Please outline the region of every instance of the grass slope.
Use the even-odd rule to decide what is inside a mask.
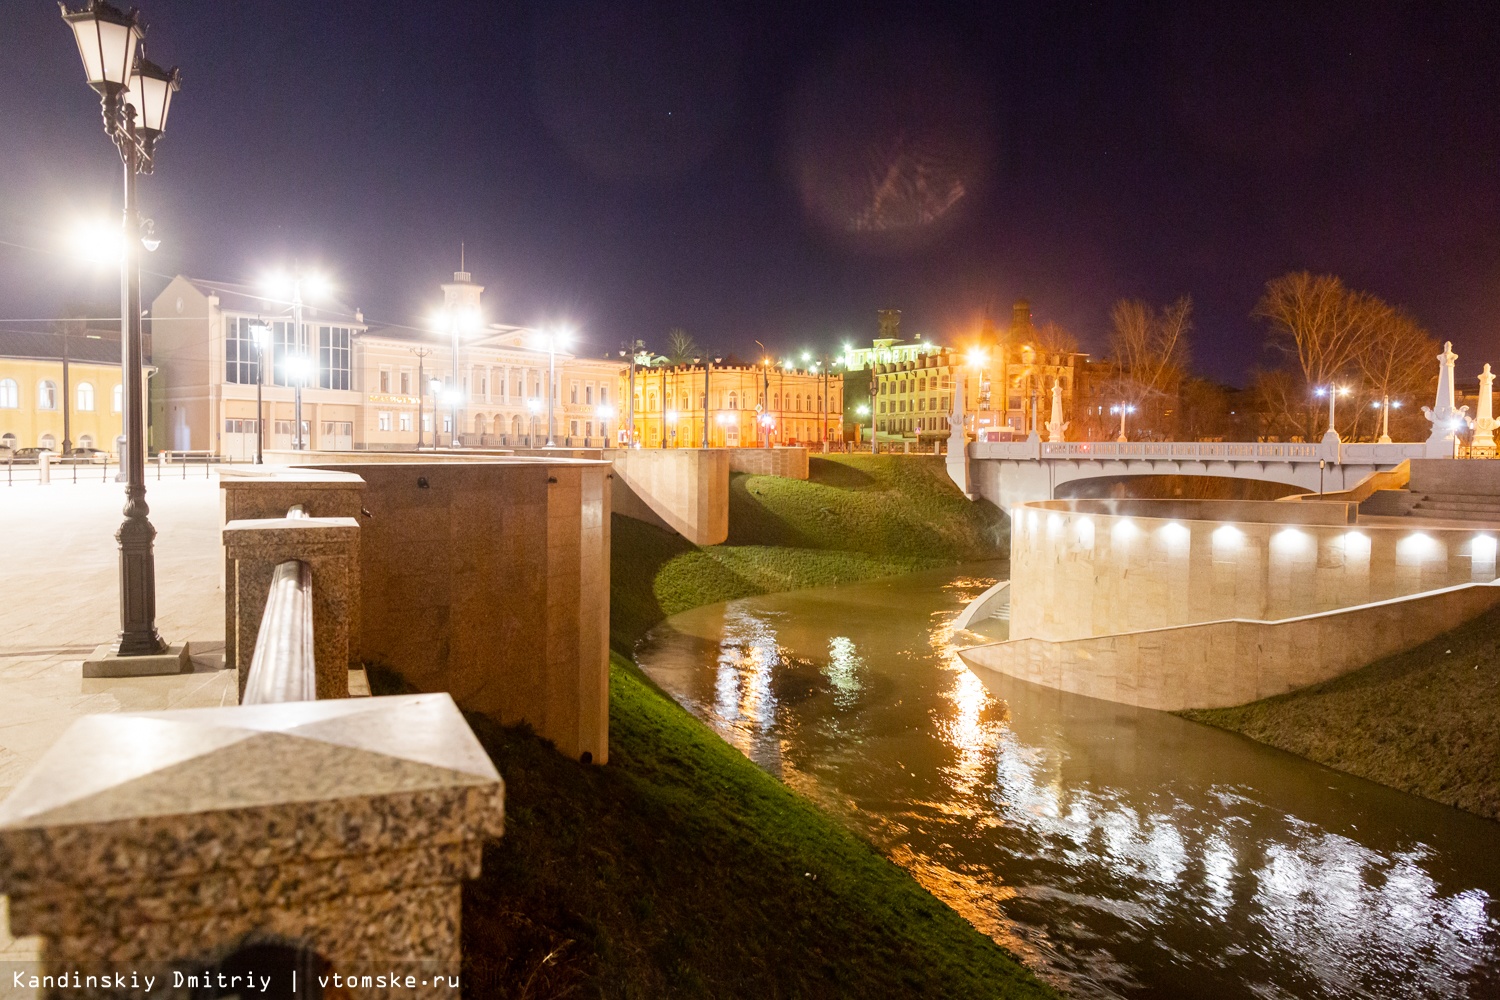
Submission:
[[[1385,659],[1346,676],[1293,693],[1232,708],[1181,712],[1183,716],[1237,732],[1327,765],[1496,820],[1500,820],[1500,653],[1493,641],[1500,624],[1500,608],[1414,649]]]
[[[1055,995],[1002,950],[862,841],[754,765],[658,691],[632,665],[616,658],[611,673],[611,763],[602,769],[568,761],[525,732],[474,720],[476,730],[507,781],[508,828],[504,839],[487,849],[481,878],[465,887],[463,920],[465,996],[478,997],[1050,997]]]
[[[632,519],[615,517],[612,523],[611,643],[626,654],[649,628],[666,617],[689,608],[739,597],[899,574],[970,559],[993,558],[1008,551],[1005,518],[988,502],[967,500],[949,480],[939,457],[851,455],[811,457],[809,481],[734,474],[730,484],[730,536],[724,545],[697,548],[676,535]]]

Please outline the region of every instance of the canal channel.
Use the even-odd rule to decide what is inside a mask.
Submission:
[[[1500,997],[1500,826],[1175,716],[1076,696],[965,668],[954,651],[1004,633],[1001,621],[981,625],[990,635],[954,631],[953,621],[965,603],[1001,577],[1004,564],[979,564],[898,578],[731,601],[678,614],[654,630],[637,649],[637,661],[655,681],[756,763],[836,813],[933,892],[1070,994],[1079,997]]]

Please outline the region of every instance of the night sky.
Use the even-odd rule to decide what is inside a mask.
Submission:
[[[1017,296],[1102,351],[1110,302],[1126,295],[1162,302],[1188,292],[1198,304],[1197,358],[1202,371],[1237,382],[1265,358],[1250,311],[1266,279],[1291,269],[1325,270],[1411,309],[1439,337],[1454,340],[1463,370],[1500,357],[1500,21],[1484,4],[1116,4],[996,3],[965,5],[622,3],[217,3],[147,0],[147,55],[185,74],[153,176],[141,188],[164,242],[145,268],[243,282],[295,259],[326,272],[373,324],[415,322],[430,312],[464,242],[491,320],[525,324],[571,322],[594,353],[636,336],[661,347],[666,329],[682,325],[713,351],[754,357],[757,338],[782,353],[874,336],[878,307],[902,308],[904,331],[962,340],[988,308],[1003,325]],[[6,3],[0,58],[0,319],[50,317],[74,303],[115,300],[115,278],[60,253],[78,219],[115,217],[119,169],[55,2]]]

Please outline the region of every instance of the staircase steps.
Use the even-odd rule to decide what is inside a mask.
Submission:
[[[1359,513],[1363,516],[1405,516],[1434,519],[1500,523],[1500,495],[1416,493],[1405,490],[1378,490],[1360,504]]]

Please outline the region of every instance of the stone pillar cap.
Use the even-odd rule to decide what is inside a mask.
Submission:
[[[0,890],[13,892],[48,882],[79,885],[176,877],[222,868],[249,867],[290,856],[306,861],[471,841],[503,832],[503,783],[448,693],[85,716],[75,721],[0,806]]]

